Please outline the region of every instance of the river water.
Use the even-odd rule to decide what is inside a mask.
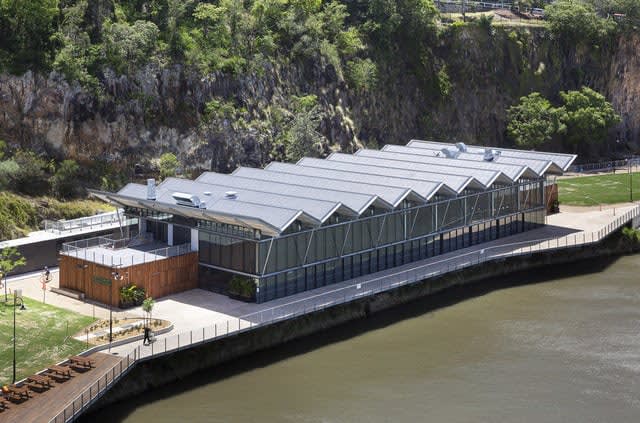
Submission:
[[[87,421],[156,422],[573,422],[640,422],[640,255],[613,260],[574,264],[548,270],[519,274],[471,288],[467,287],[402,307],[202,373],[175,384],[87,416]]]

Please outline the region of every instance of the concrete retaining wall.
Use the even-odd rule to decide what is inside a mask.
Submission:
[[[355,301],[262,327],[217,341],[177,352],[140,363],[99,401],[91,411],[101,408],[109,404],[173,382],[200,370],[212,367],[255,352],[277,346],[287,342],[355,320],[364,318],[373,313],[413,301],[450,288],[504,275],[514,272],[602,257],[615,256],[640,251],[637,246],[633,247],[620,234],[614,234],[599,244],[538,253],[527,256],[511,257],[481,264],[368,297],[364,297]]]

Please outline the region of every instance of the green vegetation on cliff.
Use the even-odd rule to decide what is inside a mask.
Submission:
[[[469,17],[470,22],[442,23],[433,0],[0,0],[0,137],[8,141],[12,159],[0,165],[0,184],[3,174],[19,174],[21,154],[31,151],[54,167],[34,173],[42,183],[26,186],[16,178],[13,190],[45,192],[62,198],[80,194],[84,185],[114,190],[133,177],[169,175],[179,171],[189,176],[205,169],[227,172],[239,165],[259,166],[271,160],[294,160],[302,155],[323,156],[334,150],[352,151],[363,145],[370,147],[420,137],[502,145],[534,143],[556,150],[576,149],[585,159],[611,151],[603,144],[582,142],[594,127],[575,124],[580,116],[567,110],[561,95],[587,87],[613,101],[616,91],[634,99],[632,71],[622,65],[633,50],[635,13],[630,0],[593,1],[559,0],[547,7],[547,18],[538,27],[495,25],[491,17]],[[625,121],[613,131],[606,132],[617,120],[607,120],[595,128],[598,138],[637,142],[634,101],[618,97],[613,105]],[[508,131],[507,109],[532,92],[549,102],[533,101],[518,113],[544,112],[535,123]],[[173,154],[177,161],[159,163],[162,154]],[[568,112],[555,118],[555,111],[562,106]],[[77,192],[69,180],[83,181]],[[614,14],[625,14],[625,18],[608,18]],[[78,168],[63,159],[74,159]]]
[[[578,146],[582,143],[600,143],[604,141],[610,128],[620,122],[620,116],[616,113],[611,104],[602,95],[587,87],[583,87],[578,91],[559,92],[563,105],[554,108],[549,101],[536,92],[521,98],[520,103],[509,108],[508,113],[509,122],[507,128],[509,134],[520,147],[535,148],[555,140],[567,151],[577,151]]]

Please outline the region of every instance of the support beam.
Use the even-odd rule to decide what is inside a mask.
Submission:
[[[174,225],[170,223],[168,223],[167,230],[167,243],[169,246],[173,246],[174,244]]]
[[[199,251],[199,232],[197,228],[191,228],[191,234],[190,232],[191,238],[191,250],[194,251]]]

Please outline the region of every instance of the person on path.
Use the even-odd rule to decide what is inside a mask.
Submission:
[[[149,345],[151,342],[150,335],[151,329],[147,327],[145,327],[144,330],[144,334],[143,345]]]

